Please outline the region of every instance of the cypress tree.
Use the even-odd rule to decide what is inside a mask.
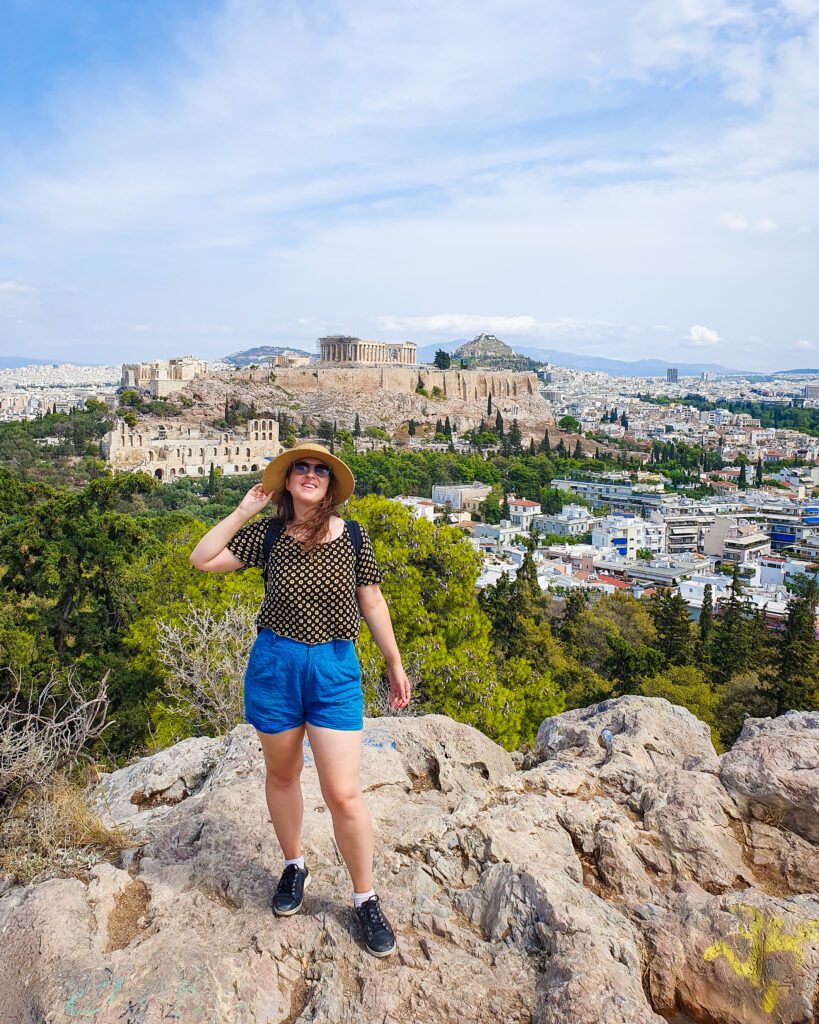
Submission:
[[[439,417],[436,421],[435,431],[436,435],[444,433],[442,422]]]
[[[208,498],[212,500],[215,496],[216,490],[216,476],[214,464],[212,461],[210,465],[207,488]]]
[[[353,430],[353,436],[357,437],[361,437],[361,429],[360,418],[358,412],[356,412]]]
[[[699,642],[702,655],[707,658],[710,653],[710,647],[714,631],[714,621],[713,592],[711,584],[705,584],[703,592],[703,600],[698,624]]]
[[[579,459],[583,458],[583,453],[581,444],[579,438],[574,449],[573,456],[575,459]]]
[[[492,412],[492,397],[490,392],[487,399],[487,416],[491,416]]]
[[[548,431],[547,429],[544,433],[543,441],[542,439],[539,447],[541,452],[547,455],[551,455],[551,446]]]
[[[497,410],[495,421],[495,430],[496,434],[499,438],[503,438],[504,434],[504,428],[503,419],[500,410]]]
[[[447,415],[444,423],[443,432],[446,436],[451,438],[452,434],[452,429],[449,416]]]
[[[522,442],[522,436],[519,424],[517,418],[514,418],[509,432],[509,450],[511,454],[516,455],[522,454],[523,447]]]
[[[657,646],[664,656],[667,665],[686,665],[692,663],[692,643],[691,622],[687,604],[679,593],[664,589],[652,599],[649,608],[657,633]]]
[[[746,463],[743,461],[740,466],[740,471],[738,481],[738,485],[740,489],[747,489],[748,484],[747,477]]]
[[[408,426],[408,436],[412,437],[416,436],[416,424],[414,419],[410,419]]]
[[[555,450],[556,454],[559,458],[564,458],[567,456],[567,452],[563,438],[561,437]]]
[[[757,487],[761,487],[763,483],[763,471],[762,460],[761,455],[759,455],[756,464],[755,479],[755,483]]]
[[[230,426],[230,416],[229,401],[227,395],[225,398],[224,413],[223,417],[226,424]]]
[[[530,437],[529,452],[529,456],[535,456],[537,452],[536,446],[534,441],[534,437]]]

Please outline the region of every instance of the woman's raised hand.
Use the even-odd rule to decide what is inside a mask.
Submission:
[[[265,493],[260,482],[250,489],[244,496],[239,504],[238,509],[250,518],[254,516],[262,510],[269,502],[272,496],[272,492]]]

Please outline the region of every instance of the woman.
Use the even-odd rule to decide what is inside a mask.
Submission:
[[[300,911],[310,876],[301,848],[303,739],[306,730],[325,801],[331,813],[336,842],[351,875],[354,906],[368,952],[385,957],[395,950],[395,938],[372,887],[373,843],[371,819],[361,792],[359,774],[363,724],[361,674],[354,647],[362,615],[386,660],[392,708],[403,708],[409,703],[410,687],[394,637],[389,611],[379,587],[381,577],[366,530],[349,528],[335,511],[355,490],[350,468],[321,445],[303,443],[283,452],[266,467],[262,481],[245,495],[236,510],[205,534],[189,556],[192,564],[202,571],[223,572],[254,566],[262,569],[266,591],[257,621],[259,632],[251,652],[245,676],[245,716],[256,728],[265,756],[267,805],[286,862],[272,903],[275,914],[286,916]],[[252,520],[272,499],[278,517]]]

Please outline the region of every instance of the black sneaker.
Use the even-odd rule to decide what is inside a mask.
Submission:
[[[287,916],[297,913],[303,905],[304,891],[310,880],[309,868],[305,867],[302,871],[296,864],[290,864],[285,867],[278,884],[272,903],[272,909],[277,916]]]
[[[394,934],[379,905],[379,899],[378,895],[374,895],[358,907],[354,907],[355,913],[362,930],[365,946],[368,952],[377,957],[385,957],[391,954],[395,948],[395,939]]]

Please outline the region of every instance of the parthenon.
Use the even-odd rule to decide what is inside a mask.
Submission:
[[[416,344],[412,342],[391,343],[365,340],[350,336],[334,335],[319,339],[321,363],[334,364],[375,364],[416,365]]]

